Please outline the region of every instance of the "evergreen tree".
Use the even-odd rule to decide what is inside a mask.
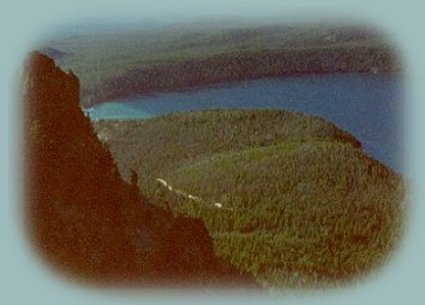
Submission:
[[[140,200],[140,191],[138,187],[138,175],[136,171],[132,169],[130,171],[130,199],[135,202],[139,202]]]

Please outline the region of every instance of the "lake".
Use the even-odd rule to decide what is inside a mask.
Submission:
[[[237,108],[250,109],[266,108],[291,110],[322,117],[354,135],[363,145],[364,150],[388,166],[399,172],[403,170],[403,109],[404,97],[403,82],[399,75],[393,74],[354,74],[337,74],[315,75],[254,80],[179,92],[170,92],[126,98],[112,101],[95,106],[90,112],[91,119],[145,119],[174,112],[196,110]]]

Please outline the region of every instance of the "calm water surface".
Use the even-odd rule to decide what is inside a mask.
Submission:
[[[362,142],[364,150],[385,164],[401,173],[403,162],[402,113],[404,100],[403,91],[403,84],[400,76],[389,74],[333,74],[254,80],[241,82],[195,90],[134,97],[117,100],[95,106],[90,112],[90,117],[95,120],[102,119],[145,119],[173,112],[196,110],[237,108],[250,109],[266,108],[292,110],[322,117],[334,123],[339,127],[349,132]]]

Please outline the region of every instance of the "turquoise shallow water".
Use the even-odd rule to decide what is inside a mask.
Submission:
[[[138,105],[133,106],[134,102],[125,102],[115,101],[102,104],[91,109],[86,110],[89,114],[91,118],[96,119],[145,119],[154,117],[155,115],[143,109],[143,107],[134,107]]]
[[[254,109],[266,108],[275,109],[283,109],[305,113],[322,117],[334,123],[339,127],[351,133],[362,142],[364,149],[382,162],[398,171],[403,171],[403,146],[402,131],[403,93],[402,82],[399,76],[390,74],[332,74],[256,80],[247,81],[186,91],[162,93],[153,95],[139,96],[112,101],[98,105],[90,110],[90,117],[95,120],[102,119],[145,119],[174,112],[213,109],[229,109],[233,108]]]

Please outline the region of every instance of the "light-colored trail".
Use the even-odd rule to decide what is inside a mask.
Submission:
[[[220,209],[224,209],[226,210],[233,211],[233,208],[229,208],[223,207],[223,204],[219,202],[215,202],[211,204],[200,198],[191,194],[182,191],[174,188],[169,184],[168,184],[166,180],[161,178],[157,178],[156,180],[163,186],[171,192],[187,198],[196,202],[208,205],[208,206]]]

